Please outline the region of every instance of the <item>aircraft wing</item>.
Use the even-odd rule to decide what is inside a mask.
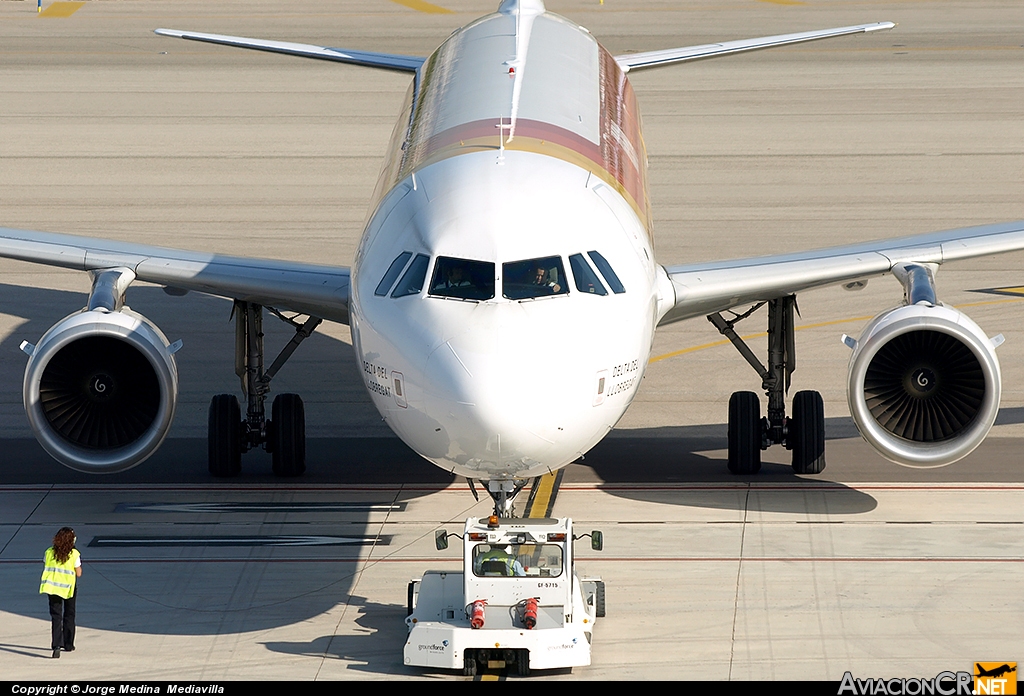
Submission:
[[[890,22],[875,23],[749,39],[622,55],[616,56],[615,60],[624,71],[655,67],[678,62],[698,60],[743,52],[824,39],[853,34],[893,29],[897,24]]]
[[[285,54],[386,69],[404,72],[415,72],[421,66],[425,59],[421,57],[334,48],[298,43],[268,40],[158,28],[153,31],[158,35]]]
[[[0,228],[0,257],[83,271],[90,271],[126,267],[134,271],[138,280],[159,284],[172,289],[192,290],[307,314],[347,324],[350,272],[348,268],[272,260],[239,257],[164,248],[97,238]]]
[[[896,263],[904,262],[940,264],[951,261],[1020,250],[1024,250],[1024,221],[952,230],[797,253],[701,264],[670,266],[665,267],[674,295],[672,305],[660,321],[659,325],[725,310],[740,305],[778,298],[813,288],[852,282],[891,272]]]

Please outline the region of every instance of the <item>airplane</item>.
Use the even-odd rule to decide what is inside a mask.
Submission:
[[[45,451],[74,470],[98,473],[123,471],[142,462],[161,445],[173,418],[177,394],[176,343],[126,303],[126,291],[136,280],[161,285],[171,294],[198,291],[234,300],[236,373],[241,378],[245,412],[234,394],[215,395],[209,409],[208,468],[215,477],[239,474],[242,454],[259,446],[272,453],[274,473],[293,477],[305,471],[305,407],[297,394],[277,394],[267,410],[271,381],[298,346],[324,320],[350,325],[355,355],[371,400],[393,431],[418,454],[450,473],[484,482],[499,515],[512,516],[515,496],[529,480],[578,460],[615,426],[638,391],[658,326],[704,316],[731,341],[760,377],[768,409],[754,390],[732,393],[728,408],[728,470],[737,475],[757,474],[763,450],[778,444],[790,449],[796,474],[819,474],[825,466],[824,404],[818,391],[798,391],[787,416],[787,394],[795,362],[794,318],[797,293],[826,286],[860,287],[870,278],[891,273],[904,285],[903,299],[871,320],[858,338],[843,337],[852,350],[847,389],[851,413],[862,435],[885,458],[910,466],[941,466],[965,457],[987,436],[998,411],[1001,381],[996,349],[1003,337],[990,338],[963,313],[938,301],[934,275],[945,262],[1024,249],[1024,222],[1018,221],[792,253],[696,264],[662,265],[654,260],[645,145],[637,99],[628,77],[634,71],[841,36],[893,29],[885,22],[613,56],[584,28],[547,10],[541,0],[503,0],[496,11],[458,29],[427,58],[165,29],[154,30],[164,36],[404,72],[413,78],[391,139],[352,268],[210,254],[68,235],[0,228],[0,256],[88,272],[93,284],[85,308],[57,322],[35,345],[25,343],[24,401],[32,429]],[[764,365],[733,328],[764,304],[768,311],[768,361]],[[268,367],[261,334],[265,311],[293,325],[295,337]]]
[[[1012,667],[1007,663],[989,670],[982,669],[980,662],[975,664],[976,674],[973,676],[980,677],[989,677],[998,678],[1012,672],[1016,672],[1016,666]]]

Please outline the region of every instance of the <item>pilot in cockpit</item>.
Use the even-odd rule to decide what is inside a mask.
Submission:
[[[560,285],[550,277],[549,272],[543,267],[538,265],[533,268],[532,275],[532,284],[539,287],[545,287],[549,293],[557,293],[561,291]]]

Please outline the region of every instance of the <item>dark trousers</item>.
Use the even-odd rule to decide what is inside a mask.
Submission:
[[[77,587],[70,598],[64,599],[55,595],[48,595],[49,601],[49,608],[52,625],[52,640],[51,649],[63,648],[68,649],[74,648]]]

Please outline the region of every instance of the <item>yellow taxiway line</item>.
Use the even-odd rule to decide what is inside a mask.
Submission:
[[[454,13],[454,11],[446,8],[435,5],[424,0],[391,0],[392,2],[420,12],[432,14],[447,14]]]
[[[37,15],[41,17],[69,17],[85,5],[85,2],[54,2]]]
[[[717,341],[690,347],[656,356],[649,359],[649,365],[667,359],[731,343],[727,338]],[[874,316],[858,316],[804,325],[794,328],[798,331],[851,322],[868,321]],[[1014,297],[1000,300],[992,300],[954,305],[958,309],[995,304],[1024,301],[1024,297]],[[988,292],[1000,292],[1008,294],[1024,294],[1024,287],[1019,288],[999,288]],[[755,338],[766,336],[768,332],[761,332],[740,337],[744,340],[749,340]]]

